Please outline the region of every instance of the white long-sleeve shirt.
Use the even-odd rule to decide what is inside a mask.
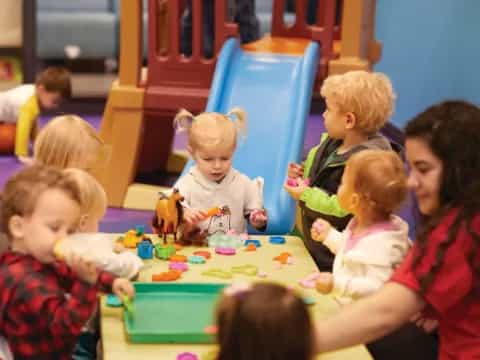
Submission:
[[[355,219],[351,220],[343,232],[339,232],[332,228],[325,239],[324,243],[332,252],[336,254],[333,267],[334,288],[333,293],[341,303],[348,303],[355,299],[371,294],[382,286],[391,276],[396,268],[402,261],[411,246],[411,242],[408,236],[408,224],[397,216],[392,215],[390,221],[377,224],[357,235],[352,236],[352,231],[355,225]]]
[[[35,85],[29,84],[21,85],[14,88],[6,91],[0,92],[0,122],[16,123],[18,118],[20,109],[35,93]]]
[[[184,203],[185,206],[203,210],[207,210],[214,207],[228,207],[231,213],[218,216],[214,216],[198,224],[201,230],[208,229],[208,235],[212,235],[218,233],[226,233],[232,229],[239,233],[245,233],[247,224],[245,217],[253,210],[262,208],[263,204],[263,180],[259,178],[252,180],[232,167],[223,180],[219,183],[211,181],[201,174],[197,167],[193,166],[188,173],[179,179],[175,186],[185,198]]]

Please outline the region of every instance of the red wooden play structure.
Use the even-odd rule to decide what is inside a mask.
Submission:
[[[215,0],[215,12],[214,16],[215,36],[214,56],[210,59],[204,58],[202,47],[202,0],[192,0],[192,56],[186,57],[179,52],[180,21],[184,3],[177,0],[149,0],[148,7],[149,22],[148,63],[144,78],[142,78],[142,0],[121,0],[120,57],[119,78],[111,88],[101,126],[101,137],[111,148],[110,165],[97,175],[105,187],[110,206],[123,206],[125,195],[138,170],[164,169],[171,149],[173,136],[172,117],[181,108],[186,108],[193,112],[199,112],[205,108],[218,55],[225,40],[238,34],[237,25],[230,22],[226,17],[226,0]],[[344,0],[340,2],[341,22],[339,27],[335,25],[336,0],[320,0],[316,23],[313,27],[306,23],[306,0],[296,0],[296,23],[289,27],[284,22],[285,0],[274,0],[271,35],[244,46],[244,50],[289,53],[303,52],[309,41],[318,41],[322,49],[316,87],[327,74],[340,73],[354,69],[369,69],[381,56],[381,46],[374,38],[375,0]]]

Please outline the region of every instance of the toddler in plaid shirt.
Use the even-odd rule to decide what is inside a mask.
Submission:
[[[72,254],[67,256],[65,262],[56,261],[53,251],[55,242],[76,230],[80,217],[80,191],[76,183],[61,170],[35,165],[19,172],[8,181],[2,195],[0,211],[0,223],[10,242],[10,249],[0,257],[0,334],[6,338],[15,359],[70,359],[73,348],[83,327],[97,307],[97,295],[99,291],[110,291],[121,296],[126,293],[129,297],[134,297],[134,288],[127,279],[116,278],[110,273],[98,270],[94,264]]]

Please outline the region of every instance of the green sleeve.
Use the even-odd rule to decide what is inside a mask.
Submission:
[[[346,211],[340,206],[336,195],[330,195],[325,192],[319,188],[315,187],[307,187],[303,192],[300,198],[300,200],[304,202],[307,207],[312,210],[324,214],[339,217],[344,217],[350,213]]]
[[[320,144],[311,149],[308,154],[304,164],[304,178],[308,177],[316,155],[319,148],[328,136],[328,133],[323,133],[321,136]]]

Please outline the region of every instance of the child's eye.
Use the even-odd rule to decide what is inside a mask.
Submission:
[[[51,225],[49,226],[50,230],[52,230],[54,232],[58,232],[60,228],[60,226],[58,225]]]
[[[204,158],[203,160],[207,162],[212,161],[212,158]]]
[[[221,160],[223,161],[227,161],[231,158],[227,157],[222,157]]]

